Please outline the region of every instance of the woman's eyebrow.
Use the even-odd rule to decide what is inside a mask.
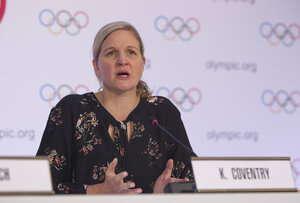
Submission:
[[[139,50],[137,47],[133,46],[129,46],[126,48],[133,48],[137,50]]]
[[[102,51],[105,52],[109,50],[114,49],[113,45],[112,47],[109,47]]]

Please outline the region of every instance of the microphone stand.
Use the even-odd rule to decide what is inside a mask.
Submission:
[[[156,126],[158,127],[173,139],[181,146],[187,151],[191,153],[193,156],[198,157],[196,153],[190,148],[185,145],[173,135],[169,132],[163,127],[159,124],[157,120],[153,120],[152,123],[153,126],[157,125]]]

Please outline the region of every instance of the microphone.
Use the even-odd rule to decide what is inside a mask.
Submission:
[[[156,126],[166,133],[169,136],[187,151],[190,153],[194,156],[198,157],[196,153],[190,148],[188,147],[179,140],[173,135],[169,132],[163,127],[162,127],[154,117],[150,116],[149,119],[151,120],[151,124],[154,126]]]

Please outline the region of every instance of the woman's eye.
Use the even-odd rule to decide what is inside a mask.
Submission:
[[[135,51],[131,50],[129,50],[129,54],[131,55],[135,55],[137,53]]]
[[[114,55],[114,51],[110,51],[105,55],[109,56],[113,56]]]

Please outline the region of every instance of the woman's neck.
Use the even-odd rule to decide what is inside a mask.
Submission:
[[[128,116],[136,107],[140,101],[140,97],[136,95],[136,92],[128,92],[120,93],[122,94],[106,91],[102,91],[95,94],[100,102],[105,108],[116,120],[121,121],[125,121]]]

